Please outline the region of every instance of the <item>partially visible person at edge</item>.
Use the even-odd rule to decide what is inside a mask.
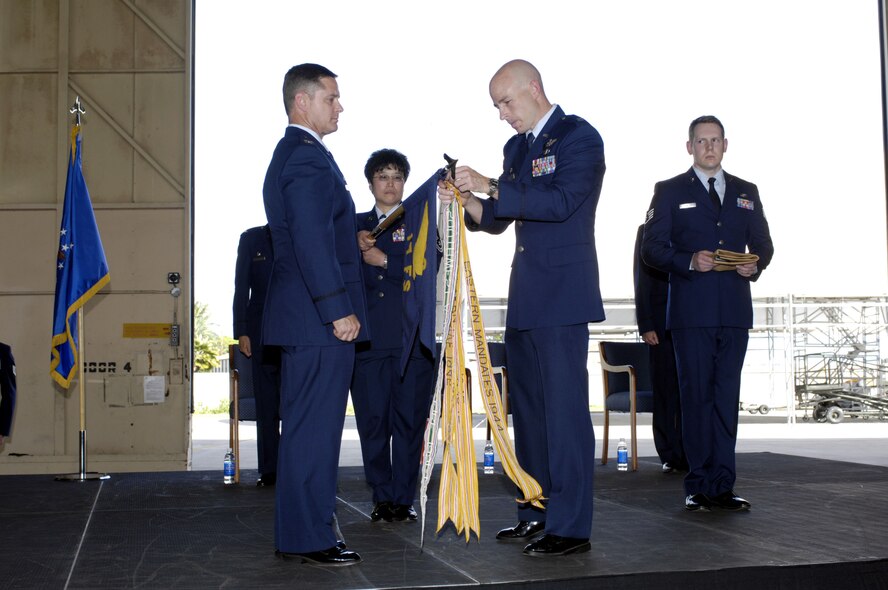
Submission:
[[[281,346],[281,435],[276,486],[275,543],[277,555],[325,566],[355,565],[362,558],[347,548],[334,529],[338,464],[346,406],[355,357],[355,342],[367,340],[365,295],[360,271],[361,257],[356,241],[355,207],[342,173],[321,139],[337,130],[342,109],[336,75],[321,65],[303,64],[291,68],[284,77],[283,98],[290,125],[274,151],[262,191],[275,254],[263,322],[263,344]]]
[[[668,293],[668,274],[653,268],[643,262],[641,255],[644,227],[643,223],[637,230],[633,260],[633,269],[636,319],[639,332],[644,342],[649,345],[649,354],[653,394],[652,430],[655,445],[664,473],[687,472],[687,467],[681,433],[682,425],[679,386],[671,331],[666,329],[666,320]]]
[[[257,453],[259,477],[256,482],[257,487],[275,486],[280,433],[279,405],[280,401],[280,354],[277,347],[262,345],[262,323],[266,294],[274,259],[269,226],[265,225],[248,229],[241,234],[238,245],[235,273],[235,285],[233,303],[233,335],[238,341],[239,351],[249,359],[256,413]]]
[[[517,525],[497,532],[498,541],[525,543],[524,554],[541,558],[589,551],[593,511],[594,433],[590,417],[587,364],[588,323],[604,321],[594,234],[595,215],[605,170],[603,142],[598,132],[580,116],[568,115],[547,99],[539,71],[525,60],[512,60],[501,67],[491,79],[488,90],[500,117],[517,132],[504,146],[504,170],[491,177],[466,166],[457,166],[453,180],[460,192],[468,230],[500,234],[514,223],[516,243],[511,269],[505,337],[517,458],[522,467],[537,480],[548,503],[543,511],[527,503],[519,504]],[[455,193],[441,183],[437,192],[443,205],[451,202]]]
[[[0,342],[0,448],[2,448],[11,434],[16,397],[16,373],[15,362],[11,347],[4,343]]]
[[[358,344],[351,394],[361,445],[365,477],[372,490],[374,506],[370,516],[373,521],[416,521],[417,513],[413,506],[419,473],[422,441],[432,395],[434,371],[433,353],[416,339],[403,375],[401,371],[403,310],[402,299],[406,248],[406,229],[402,218],[374,239],[369,234],[401,202],[410,167],[407,157],[394,149],[381,149],[373,153],[365,164],[364,173],[375,201],[374,209],[357,215],[358,242],[363,258],[362,269],[368,304],[368,319],[372,340]]]
[[[753,318],[750,282],[757,280],[772,258],[774,249],[757,186],[723,171],[721,163],[728,146],[722,123],[714,116],[701,116],[690,123],[686,147],[693,160],[692,168],[673,178],[657,183],[643,232],[642,255],[645,263],[669,274],[669,298],[666,328],[672,332],[680,387],[684,447],[689,469],[684,481],[686,509],[691,511],[726,510],[750,510],[751,503],[735,493],[735,450],[737,433],[741,374]],[[720,249],[758,255],[758,261],[741,264],[734,269],[718,272],[714,251]]]

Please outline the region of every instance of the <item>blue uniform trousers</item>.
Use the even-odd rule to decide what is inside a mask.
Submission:
[[[689,469],[684,481],[686,495],[702,493],[711,497],[733,489],[736,477],[735,456],[740,390],[740,378],[748,342],[748,332],[746,328],[719,327],[715,328],[685,328],[672,330],[679,376],[684,447]]]
[[[386,501],[404,505],[412,505],[415,498],[423,439],[433,388],[434,365],[431,353],[422,347],[417,338],[403,377],[400,374],[401,348],[362,351],[357,354],[351,393],[357,427],[359,432],[366,480],[373,490],[373,503]]]
[[[518,520],[546,522],[546,532],[565,537],[590,538],[593,510],[593,481],[595,450],[595,438],[590,416],[587,359],[589,338],[587,323],[568,326],[538,328],[526,330],[506,329],[505,338],[510,387],[509,400],[513,415],[516,453],[520,465],[540,483],[544,496],[548,498],[546,512],[526,504],[519,505]]]
[[[328,346],[281,346],[281,373],[282,381],[280,410],[282,425],[276,487],[275,544],[278,551],[300,553],[318,551],[333,547],[338,542],[333,527],[339,459],[347,398],[354,362],[354,344]]]
[[[280,383],[279,354],[276,347],[259,344],[262,340],[250,338],[253,345],[251,360],[252,377],[256,408],[258,470],[261,476],[276,473],[280,436],[280,418],[279,414],[280,398]]]
[[[682,417],[679,386],[673,341],[671,331],[659,332],[659,344],[649,347],[653,394],[653,411],[652,428],[655,447],[661,461],[669,464],[674,468],[685,470],[687,466],[684,452],[682,436]]]

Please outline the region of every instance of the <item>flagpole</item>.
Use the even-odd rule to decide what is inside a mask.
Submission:
[[[86,308],[81,308],[78,312],[78,336],[79,380],[80,425],[79,436],[79,473],[64,474],[56,476],[55,481],[75,481],[79,482],[103,480],[110,479],[110,475],[105,473],[91,472],[86,472],[86,414],[84,370],[85,366],[85,360],[83,352],[83,315]]]
[[[85,443],[86,423],[85,392],[85,378],[84,380],[85,357],[83,351],[84,344],[83,335],[83,319],[84,311],[83,307],[78,314],[78,345],[79,373],[80,377],[78,380],[80,415],[79,446],[79,467],[80,479],[85,479],[86,473],[86,447]]]
[[[74,481],[79,482],[104,480],[111,479],[109,474],[86,471],[86,412],[85,389],[85,356],[83,352],[84,344],[83,331],[83,316],[85,312],[85,303],[77,312],[77,344],[75,348],[77,354],[79,375],[78,383],[79,395],[80,423],[78,451],[79,455],[79,472],[55,476],[55,481]],[[69,112],[74,115],[76,127],[81,125],[81,115],[85,112],[82,108],[79,95]]]

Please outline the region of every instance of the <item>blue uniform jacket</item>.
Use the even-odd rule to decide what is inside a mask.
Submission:
[[[355,208],[344,177],[329,152],[312,135],[297,127],[289,126],[275,149],[266,177],[263,191],[265,208],[271,231],[275,258],[265,306],[263,325],[263,343],[282,345],[337,345],[343,343],[333,335],[333,321],[355,313],[361,324],[360,341],[370,337],[366,324],[366,305],[361,273],[361,259],[356,239]]]
[[[403,315],[402,298],[404,278],[404,258],[406,247],[404,223],[397,223],[377,237],[376,246],[388,256],[387,269],[362,263],[362,273],[367,296],[368,319],[372,336],[371,348],[375,350],[384,349],[400,349],[402,345],[402,333]],[[372,230],[379,222],[375,209],[357,216],[357,225],[359,230]]]
[[[269,227],[267,225],[248,229],[242,233],[239,241],[235,272],[235,284],[233,306],[233,337],[238,338],[247,334],[256,346],[261,343],[261,325],[266,295],[274,259]]]
[[[600,292],[594,230],[596,210],[605,170],[603,142],[598,132],[585,120],[575,115],[566,115],[557,107],[528,153],[524,133],[513,136],[504,146],[504,173],[500,178],[498,199],[482,199],[483,215],[478,225],[466,216],[467,228],[499,234],[515,221],[516,250],[513,256],[506,325],[516,329],[562,326],[601,321],[605,318]]]
[[[725,173],[726,189],[723,204],[720,210],[710,201],[707,187],[703,187],[692,168],[686,172],[671,179],[657,183],[644,231],[642,257],[647,264],[670,274],[670,283],[667,322],[667,329],[719,327],[751,328],[753,318],[750,285],[768,265],[775,252],[757,188],[754,184]],[[748,279],[733,271],[696,272],[689,269],[692,257],[696,251],[723,249],[745,253],[747,251],[759,255],[758,274]]]
[[[641,251],[644,229],[644,225],[640,225],[637,231],[633,264],[636,316],[639,334],[643,334],[650,331],[655,331],[659,337],[663,337],[666,329],[666,314],[668,298],[668,274],[654,268],[643,262],[641,255]]]

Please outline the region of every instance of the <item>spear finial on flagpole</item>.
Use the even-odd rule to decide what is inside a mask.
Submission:
[[[87,113],[82,107],[80,97],[76,95],[75,101],[69,111],[75,118],[74,124],[77,126],[81,126],[81,115]]]
[[[446,153],[443,156],[446,161],[448,165],[448,169],[450,173],[450,179],[452,182],[455,181],[456,175],[455,168],[456,170],[457,159],[449,157]]]

